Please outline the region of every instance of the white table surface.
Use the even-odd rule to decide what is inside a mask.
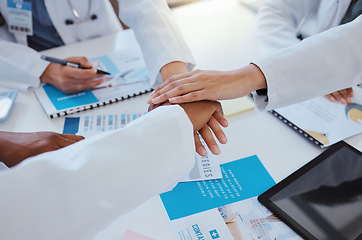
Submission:
[[[247,64],[258,56],[256,37],[256,17],[254,12],[246,8],[235,0],[208,0],[187,5],[173,9],[173,13],[194,55],[198,68],[203,69],[226,70],[234,69]],[[292,130],[269,113],[252,110],[229,119],[230,126],[225,131],[228,138],[228,143],[221,146],[222,153],[220,159],[222,163],[253,155],[257,155],[276,182],[281,180],[315,157],[323,151]],[[164,212],[157,196],[128,214],[118,219],[95,239],[121,239],[126,229],[130,229],[155,239],[164,240],[174,239]],[[64,118],[48,119],[34,94],[19,93],[12,112],[7,121],[0,123],[0,129],[8,131],[51,131],[62,132]],[[120,40],[122,34],[116,34],[46,51],[43,53],[49,55],[63,58],[68,56],[81,55],[93,57],[113,52],[121,49],[128,45]],[[146,101],[148,94],[102,107],[79,114],[79,115],[90,114],[91,111],[103,114],[121,112],[141,112],[147,109]],[[362,134],[346,139],[346,142],[362,151]]]

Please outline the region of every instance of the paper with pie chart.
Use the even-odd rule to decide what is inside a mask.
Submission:
[[[271,112],[277,117],[285,123],[308,139],[321,147],[326,147],[362,132],[362,87],[353,87],[354,95],[351,104],[345,105],[338,102],[331,102],[323,96],[315,98],[296,104],[276,109]]]

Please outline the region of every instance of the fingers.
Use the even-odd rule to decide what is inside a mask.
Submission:
[[[61,91],[67,94],[72,94],[87,90],[87,89],[91,89],[97,86],[105,81],[103,78],[102,79],[92,80],[88,81],[90,82],[78,83],[72,83],[62,87],[63,88],[60,88]]]
[[[219,71],[206,71],[196,70],[192,72],[174,76],[165,81],[164,83],[151,94],[147,102],[157,104],[167,100],[175,104],[205,100],[211,100],[224,99],[231,96],[234,97],[236,91],[234,85],[239,86],[239,78],[235,75]],[[224,82],[225,78],[229,78],[229,87],[225,87]],[[228,92],[230,87],[234,92],[230,93]],[[222,93],[222,98],[220,98],[220,89]]]
[[[195,145],[196,152],[201,156],[207,156],[207,152],[200,139],[199,135],[196,133],[194,133]]]
[[[339,92],[342,96],[342,97],[346,102],[346,104],[348,104],[352,103],[352,99],[351,99],[353,96],[353,92],[352,88],[346,88],[348,89],[340,90]]]
[[[182,84],[178,82],[172,82],[172,83],[164,88],[166,92],[157,97],[151,99],[152,104],[153,103],[159,103],[170,100],[172,99],[172,103],[183,103],[183,98],[192,99],[194,100],[192,101],[204,100],[200,98],[198,98],[200,92],[203,88],[201,84],[196,82],[197,83],[184,83],[181,85],[178,84]],[[182,96],[184,98],[176,97],[178,96]],[[179,85],[179,86],[174,87],[174,85]]]
[[[168,99],[171,103],[176,104],[186,103],[189,102],[194,102],[201,101],[206,99],[210,100],[214,100],[216,99],[207,97],[207,94],[205,90],[199,90],[201,91],[196,91],[188,93],[182,96],[173,97]]]
[[[65,138],[67,138],[76,142],[80,141],[84,139],[86,139],[82,136],[73,134],[63,134],[61,135]]]
[[[56,76],[52,84],[60,90],[67,94],[77,93],[78,92],[93,88],[105,81],[103,74],[97,74],[97,70],[93,68],[92,64],[87,58],[83,57],[72,57],[65,59],[68,61],[80,64],[87,69],[81,69],[68,66],[61,66],[60,75]]]
[[[82,80],[100,78],[104,76],[104,74],[97,74],[97,69],[95,69],[93,68],[93,64],[85,57],[70,57],[65,59],[67,60],[67,61],[79,64],[86,69],[81,69],[87,71],[79,71],[79,68],[75,68],[71,67],[70,68],[66,66],[63,68],[66,68],[68,70],[70,78],[79,79],[84,79]]]
[[[85,57],[71,57],[64,59],[70,62],[77,63],[86,68],[93,68],[93,64]]]
[[[332,94],[327,94],[329,95],[325,95],[325,96],[329,101],[333,102],[337,101],[336,100],[333,96]]]
[[[348,88],[346,89],[340,90],[327,95],[326,94],[327,99],[328,99],[333,102],[336,101],[340,102],[342,104],[348,104],[352,103],[352,97],[354,96],[352,88]]]
[[[221,126],[226,127],[228,127],[228,122],[227,120],[223,115],[221,106],[220,105],[221,112],[220,114],[220,110],[217,109],[214,113],[213,116]]]
[[[177,96],[181,96],[188,93],[191,93],[199,91],[203,89],[203,84],[195,79],[195,77],[189,77],[191,78],[186,78],[181,80],[173,81],[169,84],[156,93],[147,100],[149,102],[156,103],[160,103],[168,100],[172,98]]]
[[[77,93],[78,92],[93,88],[98,85],[105,81],[102,74],[97,74],[95,69],[80,69],[68,66],[64,66],[59,64],[52,63],[48,65],[48,66],[41,76],[41,82],[50,84],[54,86],[61,91],[67,94]],[[72,58],[68,58],[76,61],[81,61],[81,59],[75,60]]]
[[[72,134],[58,134],[54,133],[54,135],[50,138],[52,138],[51,141],[55,147],[56,146],[58,149],[61,148],[68,146],[77,142],[84,139],[84,137]]]
[[[72,79],[80,82],[83,81],[87,81],[102,77],[103,76],[105,76],[101,74],[97,74],[97,70],[93,68],[89,69],[81,69],[68,66],[65,66],[64,69],[64,74],[70,79]]]
[[[8,140],[4,143],[8,144],[9,150],[4,153],[11,157],[5,158],[10,160],[5,163],[9,167],[16,165],[25,159],[42,153],[56,150],[70,145],[83,139],[84,137],[71,134],[62,134],[51,132],[43,132],[21,133],[14,133],[2,132],[0,138],[5,138]],[[1,159],[1,154],[5,154],[0,152],[0,157]]]
[[[209,127],[207,126],[203,126],[205,127],[201,128],[199,132],[206,144],[213,154],[217,155],[221,153],[220,149],[217,144],[215,140]]]
[[[63,76],[62,78],[59,78],[56,84],[54,84],[58,89],[68,94],[75,93],[96,87],[98,85],[104,82],[106,80],[103,78],[98,78],[104,75],[98,74],[97,74],[95,69],[79,69],[71,67],[64,67]]]
[[[172,76],[155,89],[150,95],[149,99],[147,101],[148,104],[153,103],[157,104],[168,100],[169,98],[193,91],[200,89],[200,86],[196,84],[196,85],[190,83],[195,83],[195,78],[193,77],[194,75],[197,71],[195,69],[195,71],[177,75]]]
[[[221,128],[218,121],[213,117],[211,117],[207,125],[212,131],[220,143],[224,144],[227,143],[227,138],[224,132]]]
[[[199,130],[199,132],[206,144],[213,154],[217,155],[221,153],[220,149],[216,142],[214,138],[214,134],[218,141],[223,144],[227,143],[227,138],[224,132],[221,127],[222,126],[228,127],[227,126],[228,124],[226,119],[220,113],[220,111],[215,111],[213,115],[214,116],[211,116],[207,124]],[[207,153],[203,146],[197,145],[196,146],[196,151],[202,156],[206,156],[203,154],[207,154]],[[221,106],[220,109],[222,111]],[[195,139],[195,143],[196,145],[196,141]]]
[[[160,95],[159,91],[164,88],[164,87],[169,85],[169,83],[182,79],[191,77],[194,73],[196,71],[191,71],[193,72],[182,73],[184,74],[175,75],[169,78],[157,87],[150,95],[151,97],[155,97]],[[163,90],[162,92],[164,92]]]
[[[218,102],[204,101],[199,101],[201,102],[197,102],[181,104],[179,105],[182,107],[189,118],[194,128],[195,132],[200,130],[202,127],[206,125],[210,118],[216,110]]]

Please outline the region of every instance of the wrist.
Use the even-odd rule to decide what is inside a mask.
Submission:
[[[162,81],[165,81],[170,77],[174,75],[176,75],[188,72],[188,70],[186,65],[184,62],[174,61],[176,62],[171,62],[163,66],[160,71],[160,74],[162,78]]]
[[[41,83],[50,83],[49,78],[49,74],[48,74],[49,72],[49,68],[51,68],[52,63],[50,63],[39,78]]]
[[[265,77],[263,73],[259,68],[259,67],[252,63],[242,68],[235,70],[234,73],[238,80],[240,93],[241,92],[242,92],[244,96],[254,91],[261,89],[266,89],[267,87],[266,81]]]
[[[251,79],[253,79],[253,83],[252,85],[254,90],[253,91],[262,89],[266,89],[267,88],[267,84],[266,79],[263,72],[261,70],[258,66],[253,63],[250,63],[248,66],[249,69],[250,67],[250,71]]]

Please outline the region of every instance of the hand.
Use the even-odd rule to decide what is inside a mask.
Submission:
[[[172,76],[158,87],[155,90],[147,101],[149,103],[159,104],[168,100],[172,103],[181,103],[205,100],[214,100],[231,99],[245,96],[251,92],[258,89],[266,88],[266,80],[260,69],[255,64],[250,64],[243,68],[232,71],[208,71],[196,70],[188,73]]]
[[[174,75],[186,73],[188,72],[188,70],[185,63],[184,62],[174,61],[176,62],[171,62],[165,65],[161,68],[160,72],[162,79],[163,82],[167,80],[169,78]]]
[[[6,166],[11,167],[16,165],[25,159],[42,153],[59,149],[67,146],[84,139],[84,137],[71,134],[61,134],[50,132],[19,133],[15,132],[6,132],[0,131],[0,161],[4,163]]]
[[[348,88],[346,89],[340,90],[327,95],[326,94],[326,98],[333,102],[337,101],[341,103],[342,104],[348,104],[352,103],[352,99],[351,99],[354,95],[353,90],[352,88]]]
[[[194,128],[194,136],[195,142],[196,152],[202,156],[206,156],[207,154],[206,150],[202,144],[199,137],[197,132],[199,132],[206,144],[209,148],[213,154],[219,154],[220,150],[212,134],[212,131],[220,143],[224,144],[228,141],[223,131],[220,126],[224,127],[228,127],[228,122],[223,116],[222,108],[220,103],[212,101],[201,101],[199,102],[180,104],[188,116]],[[167,102],[160,105],[151,104],[148,111],[150,111],[162,105],[168,105],[171,103]]]
[[[100,84],[105,81],[102,74],[97,74],[91,63],[84,57],[70,57],[65,60],[72,62],[77,63],[88,69],[80,69],[55,63],[50,63],[43,73],[40,78],[41,82],[50,84],[54,86],[61,91],[67,94],[77,93],[85,90],[90,89]]]

